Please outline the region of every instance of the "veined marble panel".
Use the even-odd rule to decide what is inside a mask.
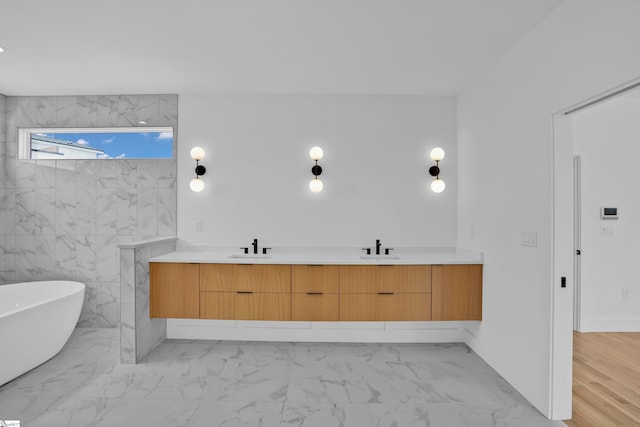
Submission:
[[[36,121],[36,125],[40,127],[50,127],[56,125],[57,101],[57,97],[47,96],[41,96],[37,98]]]
[[[77,127],[78,107],[78,98],[75,96],[58,96],[56,102],[56,120],[55,125],[59,127]]]
[[[120,310],[119,282],[115,281],[110,282],[97,282],[96,285],[97,292],[96,297],[96,302],[97,326],[110,328],[119,326],[120,319],[121,315]]]
[[[35,249],[36,253],[36,263],[39,270],[39,275],[35,278],[38,280],[56,280],[60,278],[60,274],[57,270],[55,255],[56,243],[56,235],[37,235],[36,238],[36,245]]]
[[[77,276],[76,259],[76,237],[72,234],[59,235],[56,236],[55,247],[56,269],[58,270],[61,279],[76,280]]]
[[[118,127],[118,96],[101,96],[103,95],[97,97],[97,127]]]
[[[138,165],[138,161],[130,160],[115,160],[117,169],[116,173],[117,185],[118,189],[134,189],[138,187],[138,173],[137,169]]]
[[[97,233],[100,235],[116,235],[118,230],[117,225],[117,209],[118,201],[116,188],[98,188],[97,193],[97,210],[96,214],[97,226]]]
[[[77,114],[76,121],[78,127],[98,127],[98,96],[77,96]]]
[[[17,97],[17,104],[16,125],[19,127],[32,127],[36,126],[37,122],[37,97]]]
[[[133,188],[117,188],[117,220],[117,235],[136,235],[138,231],[137,220],[138,192]]]
[[[16,191],[15,196],[15,235],[32,235],[36,233],[36,217],[34,214],[36,211],[36,192],[32,189],[21,189]]]
[[[157,212],[158,218],[158,236],[173,236],[177,234],[177,192],[175,188],[158,188],[158,208]]]
[[[16,167],[16,188],[20,189],[35,188],[36,186],[36,160],[19,160],[18,163],[19,167]]]
[[[97,225],[96,221],[97,215],[97,196],[95,187],[76,187],[76,235],[90,235],[95,237],[97,230]]]
[[[65,188],[76,188],[76,160],[56,160],[56,189]]]
[[[158,188],[141,188],[138,190],[137,221],[138,228],[137,230],[137,234],[154,236],[158,235]]]
[[[138,95],[124,95],[118,97],[118,113],[117,124],[124,127],[129,126],[138,126]]]
[[[15,234],[15,211],[16,193],[14,189],[8,189],[0,188],[0,205],[3,209],[0,209],[0,234]]]
[[[147,126],[157,126],[164,125],[160,118],[159,115],[160,108],[159,103],[160,95],[140,95],[138,102],[138,120],[145,122]],[[163,123],[166,125],[166,122]]]
[[[35,212],[30,212],[35,218],[35,234],[40,234],[51,235],[55,234],[56,226],[56,212],[55,189],[51,188],[52,189],[36,189],[35,193],[36,197],[36,207]]]
[[[117,186],[116,178],[117,166],[117,161],[113,160],[104,160],[97,162],[98,189],[105,188],[115,189]]]
[[[92,282],[96,282],[97,243],[97,239],[95,235],[76,235],[76,240],[75,244],[76,252],[76,269],[77,279],[82,282],[87,281]]]
[[[56,200],[55,217],[55,233],[58,235],[74,234],[76,229],[76,199],[75,188],[56,188],[55,193]]]
[[[95,160],[76,160],[76,188],[87,188],[95,191],[96,187],[97,171],[98,163],[103,161]]]
[[[56,160],[36,160],[36,188],[44,189],[48,189],[55,188],[56,168]]]

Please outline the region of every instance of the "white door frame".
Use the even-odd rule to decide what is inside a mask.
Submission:
[[[552,261],[551,293],[552,309],[551,313],[550,396],[549,408],[552,420],[571,419],[572,391],[573,323],[574,315],[573,310],[574,282],[573,277],[575,256],[574,245],[573,186],[573,145],[570,115],[582,109],[619,95],[640,86],[640,78],[633,80],[560,111],[552,116],[553,130],[552,238]],[[565,278],[566,287],[562,287],[562,277]]]
[[[570,119],[562,113],[553,115],[553,176],[552,231],[553,241],[552,255],[551,299],[552,303],[551,348],[550,414],[553,420],[571,419],[572,394],[573,312],[573,151]]]
[[[573,207],[574,227],[574,278],[573,282],[574,286],[574,303],[573,308],[574,314],[573,329],[580,332],[581,312],[581,253],[582,249],[581,240],[581,217],[582,213],[581,208],[582,191],[581,187],[582,183],[581,174],[581,156],[574,154],[573,161],[573,181],[574,203]]]

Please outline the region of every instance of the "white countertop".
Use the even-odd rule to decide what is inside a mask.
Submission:
[[[237,264],[322,264],[345,265],[417,265],[440,264],[483,264],[482,253],[458,248],[395,248],[391,255],[384,255],[367,257],[360,248],[317,248],[273,247],[266,256],[262,254],[262,248],[259,255],[244,255],[238,247],[181,247],[176,251],[152,258],[150,262],[212,263]]]

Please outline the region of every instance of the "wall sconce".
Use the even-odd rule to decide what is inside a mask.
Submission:
[[[431,159],[436,162],[436,165],[429,168],[429,174],[435,177],[431,184],[431,190],[436,193],[441,193],[445,188],[445,182],[439,178],[440,169],[439,166],[439,162],[444,158],[445,154],[444,149],[437,147],[431,150],[430,155]]]
[[[199,161],[203,159],[205,155],[205,152],[203,148],[197,146],[192,148],[190,154],[192,158],[196,161],[196,165],[195,169],[196,177],[190,181],[190,186],[191,190],[195,192],[201,192],[204,188],[204,181],[199,178],[206,173],[206,168],[202,165],[199,164]]]
[[[317,177],[322,174],[322,168],[318,164],[318,160],[322,159],[323,155],[323,151],[319,146],[315,146],[311,148],[309,154],[311,159],[315,161],[315,165],[312,167],[311,171],[314,177],[309,183],[309,187],[312,192],[316,193],[322,191],[323,187],[323,182]]]

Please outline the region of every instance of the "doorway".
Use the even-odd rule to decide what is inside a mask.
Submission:
[[[570,413],[573,375],[573,331],[623,331],[638,328],[640,322],[628,324],[618,319],[625,309],[625,305],[615,305],[629,294],[626,279],[619,264],[627,261],[633,270],[634,263],[625,258],[625,243],[621,243],[632,231],[628,226],[634,207],[625,204],[635,192],[628,186],[639,180],[623,173],[623,169],[636,170],[631,166],[624,166],[625,161],[632,162],[640,153],[640,144],[625,142],[619,126],[615,126],[615,132],[604,123],[598,128],[593,112],[600,109],[613,117],[616,103],[625,97],[634,97],[639,110],[631,123],[635,123],[640,112],[640,79],[554,115],[554,262],[553,317],[552,415]],[[628,211],[627,222],[605,219],[605,209],[614,208],[614,212],[624,205],[620,212]],[[638,154],[613,153],[613,138],[620,139],[624,147],[638,148]],[[584,116],[582,128],[576,127],[574,123],[579,114]],[[584,139],[590,140],[591,146],[576,148]],[[565,287],[572,286],[572,292],[565,292],[560,282],[564,276]],[[593,283],[607,284],[598,289]],[[575,308],[567,315],[566,306]],[[640,139],[640,124],[635,139]],[[640,240],[640,220],[637,235]],[[566,305],[569,296],[573,301]]]

